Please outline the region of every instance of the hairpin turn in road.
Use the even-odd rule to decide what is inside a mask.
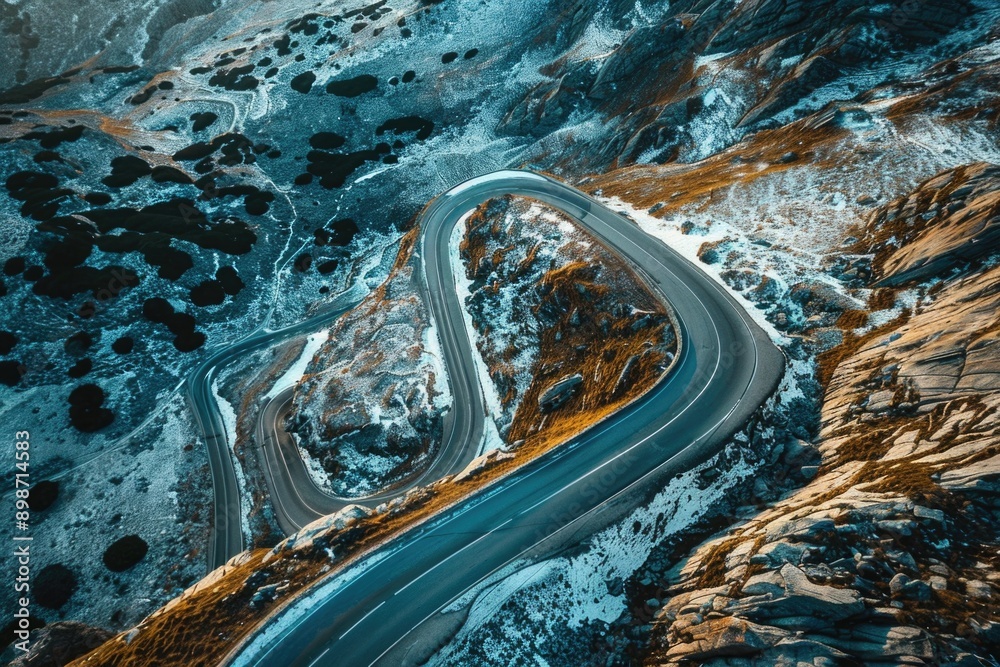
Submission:
[[[500,171],[462,183],[434,199],[419,217],[425,288],[442,346],[455,404],[450,412],[440,471],[458,464],[478,447],[484,413],[478,377],[450,263],[449,242],[452,230],[462,216],[484,200],[508,194],[530,197],[559,209],[629,263],[674,310],[683,344],[673,371],[640,399],[562,446],[419,527],[402,534],[358,566],[336,576],[326,597],[291,603],[270,621],[283,629],[268,640],[262,633],[236,650],[230,664],[261,666],[306,667],[401,664],[427,656],[418,631],[441,617],[441,611],[465,593],[497,575],[544,556],[618,517],[673,475],[711,459],[775,390],[784,370],[784,357],[743,309],[713,278],[628,220],[571,187],[530,171]],[[313,482],[298,477],[294,465],[280,468],[285,490]],[[294,493],[280,499],[294,505]]]

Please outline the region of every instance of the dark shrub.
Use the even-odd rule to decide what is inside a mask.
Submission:
[[[32,511],[43,511],[47,509],[54,503],[58,496],[59,492],[59,481],[44,480],[34,485],[30,490],[28,500],[29,506]]]
[[[137,535],[129,535],[114,542],[105,552],[103,556],[103,562],[108,569],[114,572],[122,572],[132,567],[141,561],[148,551],[148,544]]]
[[[77,587],[76,577],[69,569],[59,563],[43,568],[34,579],[32,588],[36,602],[43,607],[55,610],[59,609],[70,599]]]

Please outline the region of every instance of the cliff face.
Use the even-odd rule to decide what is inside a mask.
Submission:
[[[741,525],[701,546],[673,572],[670,600],[657,615],[649,664],[668,665],[692,660],[705,664],[814,664],[888,662],[915,664],[982,664],[980,660],[996,659],[1000,638],[1000,614],[995,603],[1000,593],[1000,531],[1000,390],[1000,268],[986,266],[930,288],[909,282],[921,295],[910,312],[830,351],[837,361],[824,395],[818,447],[823,459],[811,482],[773,503]],[[989,225],[991,212],[980,208],[997,190],[982,184],[990,170],[977,165],[937,176],[903,198],[874,211],[863,233],[878,234],[889,218],[910,229],[898,211],[911,211],[915,202],[938,201],[943,212],[941,186],[959,181],[944,197],[959,206],[915,228],[913,244],[899,238],[901,249],[884,247],[874,258],[886,278],[904,282],[916,266],[940,266],[954,262],[957,233],[950,214],[984,221],[969,234]]]

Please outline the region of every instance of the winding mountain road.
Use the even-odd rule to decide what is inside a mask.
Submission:
[[[427,657],[436,645],[426,639],[462,615],[442,612],[459,597],[499,576],[575,542],[624,513],[671,477],[711,458],[777,387],[785,360],[766,335],[720,285],[673,250],[579,191],[546,177],[529,172],[501,171],[465,182],[436,198],[421,214],[423,270],[432,313],[440,335],[455,403],[442,453],[467,452],[477,446],[482,424],[481,393],[449,259],[448,245],[452,229],[466,212],[491,197],[509,194],[529,196],[560,209],[632,265],[652,289],[673,306],[684,343],[673,372],[638,401],[549,454],[416,529],[407,532],[354,567],[323,584],[323,597],[303,597],[271,621],[277,631],[261,633],[231,657],[230,664],[250,666],[311,667],[412,663]],[[295,504],[299,478],[289,465],[287,475],[278,469],[281,502]]]
[[[276,331],[260,330],[235,344],[217,352],[202,362],[186,380],[187,397],[207,445],[214,492],[213,506],[214,510],[213,532],[209,545],[208,562],[211,570],[224,564],[227,560],[245,549],[245,538],[242,525],[243,513],[240,488],[225,423],[213,390],[214,382],[220,369],[237,359],[287,340],[310,333],[330,323],[355,306],[355,302],[346,305],[336,306],[299,323]]]
[[[404,495],[408,490],[464,469],[478,453],[481,442],[484,410],[451,411],[445,415],[443,446],[437,450],[429,466],[389,488],[368,496],[350,498],[334,496],[317,485],[310,474],[296,444],[284,427],[284,418],[290,410],[294,386],[281,391],[267,401],[260,410],[255,428],[255,444],[261,448],[265,464],[264,472],[278,525],[287,536],[319,518],[335,513],[351,504],[361,504],[373,508],[380,504]],[[466,431],[464,436],[455,436],[456,414],[464,418],[466,412],[473,429]]]

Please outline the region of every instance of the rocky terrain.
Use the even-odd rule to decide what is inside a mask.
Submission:
[[[0,75],[0,88],[7,89],[68,71],[84,62],[100,65],[140,65],[152,61],[171,45],[171,28],[182,30],[186,20],[211,12],[223,3],[212,0],[156,0],[144,4],[142,11],[121,11],[104,3],[39,2],[31,0],[14,0],[0,5],[1,51],[12,56],[8,66]]]
[[[629,269],[560,214],[530,200],[506,198],[480,206],[455,233],[461,237],[458,259],[465,264],[466,301],[486,374],[491,412],[486,449],[517,447],[530,439],[558,443],[590,420],[596,420],[647,390],[668,368],[677,346],[668,314]],[[341,497],[363,496],[385,488],[419,471],[434,454],[441,427],[441,414],[451,405],[436,332],[430,325],[417,279],[413,249],[417,229],[408,235],[387,281],[340,321],[307,366],[287,421],[317,473],[317,481]]]
[[[352,504],[336,514],[318,520],[270,548],[255,548],[235,557],[137,625],[87,656],[91,664],[127,665],[185,660],[195,648],[207,665],[222,657],[279,606],[321,584],[325,574],[338,570],[391,535],[414,526],[551,449],[605,414],[649,390],[668,368],[677,344],[669,313],[623,263],[560,215],[530,200],[505,198],[484,203],[456,228],[455,272],[463,271],[459,254],[487,261],[468,261],[466,289],[471,311],[509,322],[513,316],[489,301],[517,291],[520,298],[510,306],[524,318],[516,329],[501,330],[482,318],[473,328],[483,351],[484,365],[496,361],[495,350],[529,342],[537,346],[535,365],[550,364],[554,367],[518,375],[528,379],[527,400],[515,393],[519,407],[507,435],[535,428],[519,441],[499,443],[459,473],[410,490],[404,496],[371,508]],[[323,450],[326,435],[308,429],[326,429],[335,445],[353,449],[362,441],[377,446],[388,442],[411,448],[398,458],[406,466],[395,475],[418,471],[451,396],[436,382],[442,376],[434,329],[427,324],[425,307],[417,296],[415,244],[418,228],[408,231],[386,282],[339,320],[306,368],[289,421],[306,432],[303,438],[310,453]],[[377,452],[365,451],[349,461],[333,480],[366,478],[373,485],[396,481],[367,462],[384,458]],[[575,340],[591,339],[602,324],[615,334],[603,347],[578,349]],[[207,623],[228,628],[229,642],[209,642],[197,629]],[[579,368],[587,374],[577,382],[556,381]],[[565,357],[556,345],[563,337],[572,353]],[[354,411],[379,415],[379,420],[352,417]],[[326,406],[323,414],[307,415],[314,405]],[[629,349],[647,357],[630,362]],[[542,420],[519,417],[522,410]],[[381,428],[375,435],[356,433]],[[499,242],[507,252],[494,252]],[[373,404],[372,396],[388,398]]]
[[[896,286],[918,281],[945,280],[969,271],[994,255],[1000,242],[997,212],[1000,208],[1000,166],[986,163],[973,163],[943,172],[917,189],[880,210],[863,230],[860,239],[854,246],[862,253],[874,255],[873,276],[879,285]]]
[[[529,199],[508,197],[486,202],[467,218],[457,259],[465,265],[467,307],[492,394],[489,401],[500,443],[509,449],[537,439],[557,443],[645,392],[669,367],[678,347],[669,313],[629,267],[557,211]]]
[[[992,664],[997,658],[996,430],[995,206],[997,150],[994,110],[996,15],[982,10],[964,25],[985,36],[951,52],[961,30],[894,70],[895,81],[879,81],[879,72],[828,70],[837,82],[799,100],[794,111],[753,130],[732,128],[743,139],[699,162],[624,165],[580,182],[717,276],[769,327],[789,358],[793,380],[763,414],[765,429],[753,428],[731,445],[744,456],[721,458],[688,483],[688,501],[706,514],[684,524],[673,479],[649,505],[592,539],[582,550],[541,563],[481,591],[464,627],[431,663],[518,664],[533,660],[550,664]],[[703,60],[693,68],[715,81],[732,76],[733,53],[728,68]],[[906,78],[926,52],[926,73]],[[919,10],[939,11],[927,3],[909,9],[912,28]]]
[[[417,293],[413,251],[417,230],[407,236],[389,278],[353,310],[338,321],[325,344],[316,352],[297,388],[288,424],[314,466],[316,480],[340,497],[368,495],[420,470],[433,455],[440,440],[442,414],[451,404],[436,331],[431,327],[426,306]]]
[[[1000,473],[998,307],[998,269],[977,266],[941,283],[942,269],[933,271],[934,286],[921,285],[923,294],[911,312],[833,349],[839,359],[823,397],[822,426],[816,445],[822,457],[818,468],[810,469],[811,482],[778,500],[726,535],[704,544],[669,577],[668,603],[656,616],[650,664],[729,664],[735,658],[762,664],[785,662],[816,664],[887,662],[913,664],[986,664],[1000,645],[1000,619],[995,601],[1000,593],[1000,534],[996,532]],[[875,255],[881,283],[905,284],[918,280],[914,266],[949,267],[969,261],[964,246],[987,237],[998,216],[991,199],[1000,184],[983,164],[943,173],[872,214],[864,232],[878,235],[889,220],[913,232],[923,243],[901,238]],[[951,218],[960,211],[960,220],[979,219],[983,225],[962,225]],[[925,219],[930,206],[942,215]]]
[[[732,283],[795,337],[782,339],[798,381],[783,387],[776,403],[763,410],[762,422],[733,444],[737,452],[711,462],[687,479],[671,480],[650,504],[593,539],[582,551],[542,562],[481,592],[463,629],[431,664],[469,660],[502,665],[539,655],[547,664],[703,664],[724,665],[819,664],[989,664],[997,659],[1000,532],[996,532],[1000,473],[997,398],[997,246],[969,261],[964,248],[987,236],[998,215],[989,194],[999,185],[988,167],[977,164],[946,170],[841,229],[857,255],[848,269],[842,261],[823,263],[858,289],[824,290],[802,283],[763,299],[759,287],[775,281],[763,275],[750,282],[732,267],[749,261],[734,230],[721,260],[716,242],[698,242],[709,267]],[[883,231],[887,219],[922,236],[924,252],[913,253],[907,240],[889,241]],[[952,272],[923,281],[899,275],[911,265],[951,266]],[[786,283],[794,266],[780,249],[767,251]],[[813,371],[802,377],[795,356],[819,354]],[[984,221],[956,234],[950,216]],[[734,526],[690,549],[721,523]],[[864,294],[868,302],[852,310],[850,300]],[[779,318],[798,304],[797,318]],[[814,420],[809,408],[814,400],[821,408]],[[893,262],[898,252],[910,262]]]
[[[406,223],[439,191],[464,178],[512,162],[535,139],[496,136],[496,114],[537,80],[536,65],[567,45],[565,39],[544,37],[543,6],[514,10],[498,3],[485,16],[474,3],[329,3],[321,7],[247,0],[213,11],[210,3],[152,2],[135,12],[103,11],[90,5],[59,13],[53,3],[5,2],[0,9],[9,86],[0,94],[0,154],[4,188],[0,192],[0,300],[0,415],[40,443],[32,455],[36,482],[65,482],[62,501],[39,516],[41,537],[54,544],[37,566],[95,562],[118,536],[141,533],[151,547],[142,565],[152,578],[140,579],[135,570],[83,587],[60,612],[38,611],[38,622],[66,617],[121,631],[177,593],[179,552],[197,554],[184,562],[181,587],[198,575],[211,516],[201,506],[211,482],[195,423],[172,412],[183,410],[183,383],[208,356],[262,327],[279,328],[327,306],[345,292],[362,295],[385,281]],[[361,476],[342,482],[344,492],[386,482],[404,467],[400,454],[379,443],[372,459],[350,461]],[[157,493],[132,493],[121,523],[109,523],[124,504],[116,499],[127,490],[151,488]],[[180,518],[149,535],[138,527],[168,513]],[[194,488],[165,512],[161,501],[175,488]],[[85,517],[89,495],[108,500],[94,520]],[[238,454],[246,480],[256,480],[255,457]],[[219,388],[235,413],[248,395],[227,395],[229,385]],[[405,447],[428,447],[427,436],[407,434]],[[141,589],[127,614],[116,614],[122,599]],[[268,527],[249,517],[250,540]],[[536,50],[525,53],[519,41],[537,39]],[[344,463],[326,451],[330,471]],[[4,449],[0,461],[12,465],[12,451]]]
[[[897,662],[987,660],[995,639],[995,524],[994,311],[999,9],[985,0],[918,0],[902,3],[682,0],[668,5],[619,1],[294,3],[156,1],[132,13],[19,0],[0,4],[0,48],[12,65],[0,76],[1,258],[0,416],[37,437],[37,482],[60,482],[58,499],[39,513],[38,537],[50,545],[38,566],[64,566],[78,584],[57,610],[38,606],[38,622],[77,621],[124,631],[196,579],[208,529],[205,453],[177,389],[202,358],[257,328],[294,322],[352,288],[377,289],[409,221],[434,194],[464,178],[503,166],[542,168],[588,190],[704,265],[768,325],[790,359],[791,375],[763,425],[732,444],[721,476],[707,469],[664,485],[662,503],[583,549],[557,586],[511,585],[483,623],[470,625],[445,660],[472,646],[481,664],[632,664],[683,660],[870,662],[874,644],[891,645]],[[370,356],[371,366],[405,372],[414,401],[378,377],[333,381],[313,373],[296,409],[349,428],[333,448],[312,448],[335,488],[361,491],[406,473],[403,455],[433,447],[429,339],[404,266],[329,341],[318,359],[357,373],[346,357],[373,323],[389,325],[384,343],[415,350],[413,368]],[[264,568],[262,549],[219,574],[230,586],[206,603],[204,585],[143,626],[196,643],[177,614],[196,627],[214,616],[251,620],[331,564],[294,570],[295,556]],[[520,363],[496,374],[498,427],[512,442],[519,418],[528,432],[538,417],[520,413],[576,374],[556,372],[533,385]],[[350,517],[364,529],[346,534],[362,547],[392,531],[406,510],[429,512],[454,498],[436,485],[375,517]],[[377,437],[329,406],[333,395],[368,412],[374,390],[397,396]],[[131,569],[84,578],[113,542],[138,534],[149,549]],[[347,553],[343,521],[332,520],[333,535],[300,548]],[[119,664],[135,664],[148,644],[106,646]],[[820,616],[788,615],[783,605],[811,602]],[[480,324],[496,317],[484,283]],[[402,448],[390,449],[380,435],[398,428]],[[737,520],[738,525],[692,552],[698,542]],[[518,463],[493,455],[496,475]],[[481,348],[497,368],[504,349]],[[454,486],[482,482],[475,471]]]

